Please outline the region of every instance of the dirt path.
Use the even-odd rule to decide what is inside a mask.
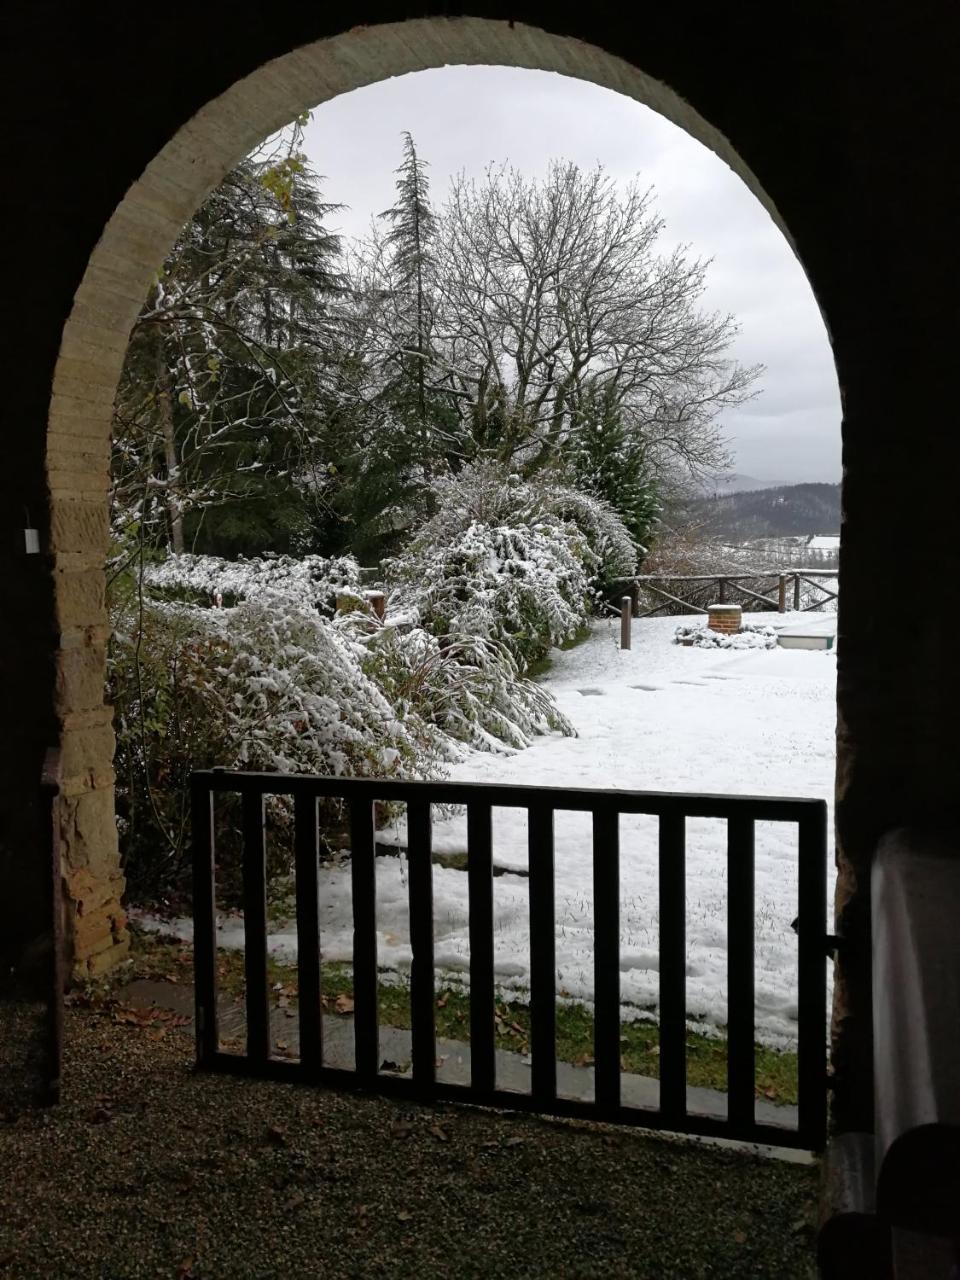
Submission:
[[[389,1101],[193,1073],[189,1038],[160,1019],[145,1025],[117,1020],[117,1010],[68,1010],[64,1100],[59,1108],[0,1123],[0,1274],[16,1277],[324,1277],[632,1277],[802,1277],[812,1275],[811,1218],[817,1171],[596,1126],[566,1124],[472,1109],[401,1108]]]

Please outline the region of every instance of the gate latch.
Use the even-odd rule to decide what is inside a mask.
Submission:
[[[828,934],[823,935],[823,939],[825,954],[831,958],[835,958],[838,951],[842,949],[843,939],[837,934]],[[794,933],[799,935],[799,916],[792,921],[790,926]]]

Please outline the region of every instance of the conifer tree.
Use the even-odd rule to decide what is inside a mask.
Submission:
[[[642,439],[628,431],[624,423],[622,410],[608,390],[594,383],[589,385],[578,407],[572,432],[567,469],[571,483],[584,492],[607,501],[619,515],[641,554],[645,552],[660,509],[656,483],[649,471],[644,455]]]
[[[149,525],[150,540],[179,552],[185,548],[232,553],[291,549],[309,540],[313,508],[323,487],[324,460],[319,447],[320,424],[326,415],[330,365],[337,343],[328,305],[342,285],[338,272],[339,242],[323,224],[336,207],[322,201],[318,182],[295,145],[246,159],[226,178],[183,229],[134,326],[114,414],[114,524]]]
[[[416,453],[426,481],[433,470],[435,444],[431,421],[437,416],[436,389],[431,382],[435,357],[432,338],[436,301],[434,297],[436,220],[430,204],[427,162],[419,158],[412,135],[405,131],[402,162],[396,171],[397,202],[378,216],[390,225],[383,242],[388,254],[389,286],[393,327],[393,350],[387,355],[396,370],[388,391],[400,418],[417,441]]]

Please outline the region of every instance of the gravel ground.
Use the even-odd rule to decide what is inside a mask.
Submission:
[[[0,1118],[0,1275],[14,1277],[323,1277],[623,1277],[812,1277],[812,1222],[817,1170],[618,1130],[465,1108],[408,1109],[388,1100],[193,1073],[190,1038],[170,1027],[118,1024],[110,1010],[68,1009],[64,1100],[57,1109]]]

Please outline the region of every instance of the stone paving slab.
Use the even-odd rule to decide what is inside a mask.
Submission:
[[[139,979],[123,988],[123,1002],[134,1009],[162,1008],[190,1018],[190,1025],[183,1029],[192,1033],[193,990],[173,982]],[[324,1066],[354,1069],[354,1020],[352,1015],[324,1015],[322,1021]],[[436,1042],[438,1082],[463,1086],[470,1083],[470,1044],[438,1037]],[[496,1087],[521,1094],[530,1092],[531,1057],[500,1049],[496,1050]],[[594,1068],[557,1061],[557,1092],[560,1097],[589,1102],[594,1100]],[[382,1063],[393,1063],[399,1069],[388,1074],[404,1075],[410,1068],[412,1054],[410,1030],[381,1025],[379,1032],[379,1055]],[[621,1099],[625,1106],[656,1110],[659,1105],[659,1080],[627,1072],[621,1074]],[[271,1043],[284,1047],[276,1056],[296,1058],[299,1052],[299,1027],[295,1009],[271,1009]],[[687,1109],[690,1114],[726,1119],[727,1095],[721,1091],[687,1085]],[[228,1044],[244,1039],[246,1029],[243,1004],[222,998],[218,1010],[221,1041]],[[795,1128],[798,1122],[797,1108],[756,1099],[755,1116],[759,1123]]]

